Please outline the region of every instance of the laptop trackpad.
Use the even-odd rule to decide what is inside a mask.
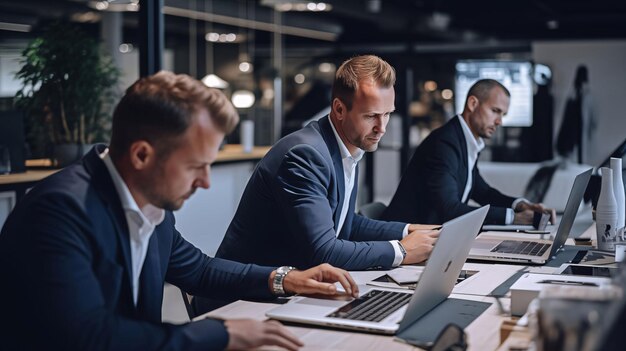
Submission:
[[[326,307],[336,307],[341,305],[342,304],[337,302],[343,302],[330,299],[308,298],[304,298],[294,302],[297,304],[302,304],[315,306]]]
[[[448,298],[434,308],[403,331],[395,336],[411,344],[421,347],[429,346],[437,337],[447,324],[452,323],[456,324],[464,329],[486,310],[488,309],[491,303],[476,301],[451,298]]]
[[[496,246],[498,246],[496,245],[502,241],[500,240],[477,240],[472,244],[472,248],[475,249],[486,250],[490,250]]]

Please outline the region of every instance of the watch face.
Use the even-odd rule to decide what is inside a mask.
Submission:
[[[285,274],[294,269],[296,268],[289,266],[282,266],[278,268],[277,271],[278,274]]]

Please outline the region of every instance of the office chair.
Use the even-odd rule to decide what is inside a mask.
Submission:
[[[384,211],[386,210],[387,206],[380,202],[372,202],[361,206],[358,212],[359,214],[371,219],[379,219],[381,218]]]

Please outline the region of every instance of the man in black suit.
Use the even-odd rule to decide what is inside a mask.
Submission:
[[[255,348],[267,344],[295,350],[303,344],[279,323],[248,320],[217,321],[208,319],[183,325],[161,324],[161,310],[164,282],[169,282],[194,295],[218,298],[230,297],[263,299],[286,293],[309,293],[336,294],[335,282],[340,282],[349,294],[356,296],[358,289],[348,273],[326,264],[301,272],[290,267],[271,268],[208,257],[185,240],[176,229],[172,211],[179,209],[198,187],[208,189],[210,169],[224,136],[236,126],[239,116],[222,92],[206,87],[188,76],[161,72],[140,80],[130,87],[114,111],[111,146],[98,145],[79,162],[43,180],[23,198],[8,218],[0,235],[0,307],[3,323],[0,329],[0,343],[5,350],[208,350]]]
[[[476,209],[466,203],[471,199],[482,205],[490,204],[491,208],[485,220],[485,224],[531,224],[535,212],[547,212],[543,205],[532,203],[522,198],[517,199],[503,194],[486,183],[480,174],[476,163],[480,151],[484,148],[483,138],[490,138],[494,133],[508,111],[510,99],[510,92],[496,80],[484,79],[478,81],[470,88],[462,114],[453,118],[442,127],[432,132],[418,147],[405,172],[390,204],[383,215],[383,220],[392,220],[423,223],[442,223]]]

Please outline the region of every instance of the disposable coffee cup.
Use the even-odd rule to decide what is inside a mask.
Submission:
[[[619,243],[615,243],[615,262],[623,262],[626,257],[626,242],[623,242]]]
[[[253,151],[254,141],[254,122],[249,120],[241,121],[240,132],[240,138],[244,153],[250,153]]]

